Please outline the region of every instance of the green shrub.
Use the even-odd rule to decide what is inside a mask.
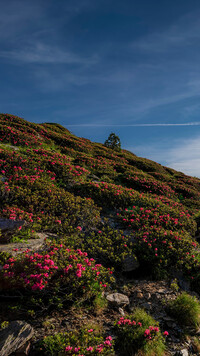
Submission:
[[[64,355],[76,356],[78,354],[84,356],[96,356],[100,354],[110,356],[114,355],[114,348],[113,350],[114,343],[111,336],[104,336],[99,330],[82,328],[80,329],[71,331],[67,333],[59,333],[52,336],[48,336],[43,339],[38,348],[38,352],[42,355],[55,356],[63,354]]]
[[[182,327],[188,327],[196,329],[199,327],[200,323],[200,304],[198,300],[194,297],[190,295],[185,292],[182,293],[182,294],[178,296],[175,300],[171,301],[168,306],[169,313],[175,318],[176,318],[179,323]]]
[[[131,356],[137,353],[149,356],[151,355],[155,355],[159,356],[164,355],[165,347],[164,338],[161,333],[157,322],[149,315],[145,311],[141,309],[137,308],[131,315],[126,316],[126,318],[122,317],[117,321],[115,322],[116,344],[117,350],[120,350],[120,355],[124,355]],[[166,331],[164,334],[168,334]]]

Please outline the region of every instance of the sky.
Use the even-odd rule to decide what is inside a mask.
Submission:
[[[112,131],[120,137],[122,147],[141,157],[145,157],[193,176],[200,177],[200,11],[200,0],[194,0],[84,0],[0,0],[1,19],[0,24],[0,112],[16,115],[34,123],[56,122],[67,127],[75,135],[103,143]]]

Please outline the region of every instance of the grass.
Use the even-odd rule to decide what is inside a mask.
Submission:
[[[197,330],[200,325],[200,304],[198,300],[194,297],[185,292],[182,293],[182,294],[178,296],[175,300],[171,301],[168,306],[168,309],[170,313],[178,322],[182,327],[186,327],[191,328]]]

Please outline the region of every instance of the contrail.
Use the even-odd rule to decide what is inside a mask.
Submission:
[[[90,123],[80,124],[67,124],[64,126],[68,127],[70,126],[93,127],[151,127],[158,126],[162,127],[171,126],[200,126],[200,122],[190,122],[188,123],[156,123],[136,124],[94,124]]]

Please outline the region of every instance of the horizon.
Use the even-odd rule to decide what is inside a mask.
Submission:
[[[146,0],[138,1],[125,0],[123,4],[118,0],[102,0],[97,3],[87,0],[60,0],[55,3],[53,0],[35,1],[31,3],[21,0],[12,0],[8,2],[1,0],[2,20],[0,26],[0,63],[1,97],[0,111],[16,115],[32,122],[56,122],[72,130],[75,135],[84,137],[96,142],[104,142],[112,130],[118,135],[124,148],[141,157],[147,158],[192,176],[200,177],[200,120],[199,116],[200,76],[199,62],[200,56],[199,44],[200,38],[200,4],[198,0],[185,1],[163,1],[162,4],[157,0],[150,2]]]

